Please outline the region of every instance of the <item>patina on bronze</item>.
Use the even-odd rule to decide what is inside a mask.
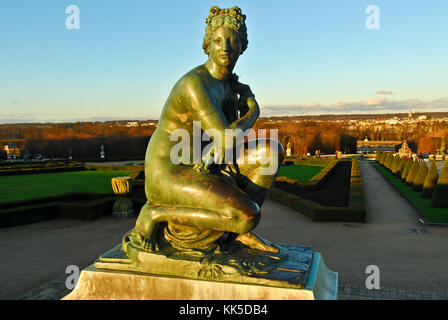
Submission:
[[[224,235],[227,243],[237,240],[252,247],[270,251],[278,251],[250,233],[260,220],[260,207],[268,195],[277,173],[270,175],[260,175],[259,168],[270,164],[213,164],[208,166],[204,163],[197,165],[173,164],[170,158],[171,148],[178,142],[170,141],[170,136],[173,131],[180,128],[186,130],[193,136],[193,121],[200,121],[202,131],[212,128],[221,132],[224,141],[225,129],[251,129],[260,113],[259,106],[249,86],[240,83],[237,76],[232,73],[239,56],[244,52],[248,44],[245,21],[246,17],[237,6],[226,10],[213,6],[206,21],[206,32],[203,44],[204,51],[209,57],[205,63],[193,69],[182,77],[174,86],[163,109],[157,129],[152,136],[147,149],[145,163],[145,190],[148,201],[141,211],[134,230],[128,235],[128,239],[136,246],[149,251],[155,250],[160,243],[159,232],[163,231],[163,238],[178,248],[210,250],[216,249]],[[283,156],[283,148],[277,141],[269,140],[266,145],[268,154],[272,143],[279,144],[277,148],[280,161]],[[258,155],[262,152],[250,155],[245,148],[246,157]]]
[[[245,162],[241,163],[207,164],[174,164],[170,158],[170,150],[178,142],[169,140],[171,133],[177,129],[185,129],[193,136],[193,121],[200,121],[202,131],[212,128],[217,129],[224,139],[226,129],[239,129],[246,130],[252,128],[260,112],[259,106],[249,86],[239,82],[233,70],[238,59],[248,46],[245,18],[238,6],[226,10],[213,6],[207,19],[203,48],[208,57],[206,62],[185,74],[174,86],[163,109],[157,129],[152,136],[147,149],[145,163],[145,190],[147,202],[141,210],[134,229],[128,232],[123,238],[121,250],[115,249],[104,255],[95,264],[95,268],[133,271],[190,278],[261,284],[299,288],[304,286],[313,255],[312,248],[280,245],[274,245],[251,232],[260,220],[260,208],[267,197],[277,175],[284,153],[283,148],[277,140],[267,139],[257,146],[256,152],[249,152],[250,144],[246,142],[244,149]],[[260,160],[263,154],[279,163],[272,175],[261,174],[259,170],[271,164]]]

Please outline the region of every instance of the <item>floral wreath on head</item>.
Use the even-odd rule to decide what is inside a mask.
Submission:
[[[211,39],[213,32],[217,30],[221,26],[225,25],[229,27],[238,32],[242,45],[242,54],[246,49],[248,44],[247,35],[247,29],[245,23],[246,15],[242,14],[242,10],[236,6],[226,9],[222,9],[217,6],[212,6],[210,10],[209,16],[205,19],[206,25],[206,31],[203,42],[202,46],[205,54],[209,55],[209,47]]]

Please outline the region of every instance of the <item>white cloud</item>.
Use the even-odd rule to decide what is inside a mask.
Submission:
[[[395,93],[391,91],[380,90],[375,93],[377,95],[391,95],[395,94]]]
[[[354,102],[335,102],[329,105],[325,105],[313,104],[312,108],[307,105],[298,104],[296,105],[264,105],[260,115],[265,116],[309,115],[332,114],[376,113],[394,113],[407,112],[411,109],[423,112],[440,111],[448,111],[448,96],[440,99],[428,101],[421,101],[418,99],[394,100],[389,98],[376,98],[366,99],[362,101]]]

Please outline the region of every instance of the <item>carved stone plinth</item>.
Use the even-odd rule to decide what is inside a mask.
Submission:
[[[236,262],[233,266],[229,263],[221,264],[208,257],[189,258],[137,251],[133,252],[136,256],[131,260],[121,251],[121,244],[102,256],[92,265],[82,271],[76,288],[63,299],[116,299],[123,300],[134,299],[157,300],[163,299],[172,300],[200,300],[204,299],[213,300],[255,300],[297,300],[336,299],[338,278],[337,273],[328,270],[320,254],[314,253],[310,247],[283,245],[277,245],[287,257],[283,256],[279,261],[268,266],[259,265],[255,270],[248,265],[246,270],[240,270],[238,265],[244,265],[239,254],[234,252]],[[250,253],[244,252],[244,258],[250,265]]]

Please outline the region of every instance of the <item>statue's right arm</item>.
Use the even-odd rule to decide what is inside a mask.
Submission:
[[[222,133],[222,137],[224,138],[225,129],[230,128],[226,118],[222,110],[218,105],[214,98],[213,98],[201,77],[197,75],[191,75],[184,79],[182,86],[182,90],[187,97],[187,106],[193,117],[193,120],[197,121],[201,121],[201,126],[202,130],[214,129]]]

